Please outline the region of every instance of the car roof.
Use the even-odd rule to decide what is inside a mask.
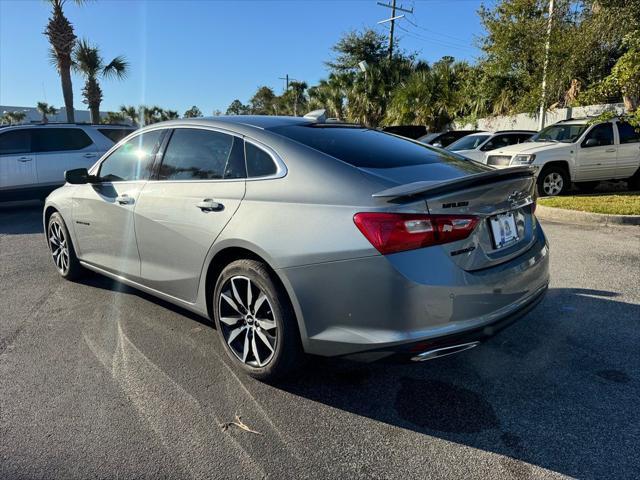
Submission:
[[[210,125],[214,126],[235,125],[243,125],[262,129],[266,129],[284,126],[314,123],[314,121],[302,117],[282,116],[254,115],[230,115],[226,116],[203,117],[183,119],[179,119],[153,124],[154,126],[161,125],[169,127],[173,125],[186,125],[190,124],[197,125]]]

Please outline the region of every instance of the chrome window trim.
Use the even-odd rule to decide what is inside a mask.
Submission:
[[[276,172],[270,175],[255,177],[249,177],[248,168],[246,181],[257,181],[274,179],[283,178],[288,172],[286,165],[279,155],[272,148],[257,140],[248,137],[244,137],[245,142],[247,142],[262,150],[269,155],[276,166]],[[245,163],[246,161],[246,148],[245,150]]]

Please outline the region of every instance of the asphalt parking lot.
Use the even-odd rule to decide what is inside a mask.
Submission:
[[[0,208],[0,479],[73,478],[541,478],[637,478],[640,472],[640,228],[602,228],[544,224],[552,247],[552,285],[546,299],[536,310],[485,344],[469,352],[420,364],[398,365],[367,365],[314,358],[300,379],[273,387],[231,371],[215,331],[206,320],[94,274],[75,284],[60,279],[48,255],[40,221],[40,206]],[[258,434],[220,425],[237,416]]]

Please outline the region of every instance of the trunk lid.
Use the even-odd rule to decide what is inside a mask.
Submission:
[[[436,180],[408,182],[374,193],[373,198],[395,205],[409,203],[413,203],[420,199],[425,201],[429,214],[438,215],[472,215],[481,219],[473,232],[467,239],[440,245],[450,256],[451,260],[465,270],[470,271],[491,267],[510,260],[526,251],[534,243],[536,223],[533,216],[534,192],[535,182],[533,169],[529,167],[514,167],[496,170],[482,166],[469,172],[457,171],[458,175],[450,175],[448,179],[442,178]],[[406,178],[406,172],[393,172],[387,169],[384,176],[395,181]],[[506,238],[503,234],[505,229],[511,232],[506,243],[500,245],[500,241]],[[478,165],[471,162],[465,162],[471,165]]]

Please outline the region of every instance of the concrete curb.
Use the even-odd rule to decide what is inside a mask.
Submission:
[[[539,219],[581,225],[633,225],[640,226],[640,215],[618,215],[594,213],[537,205],[536,211],[536,215]]]

